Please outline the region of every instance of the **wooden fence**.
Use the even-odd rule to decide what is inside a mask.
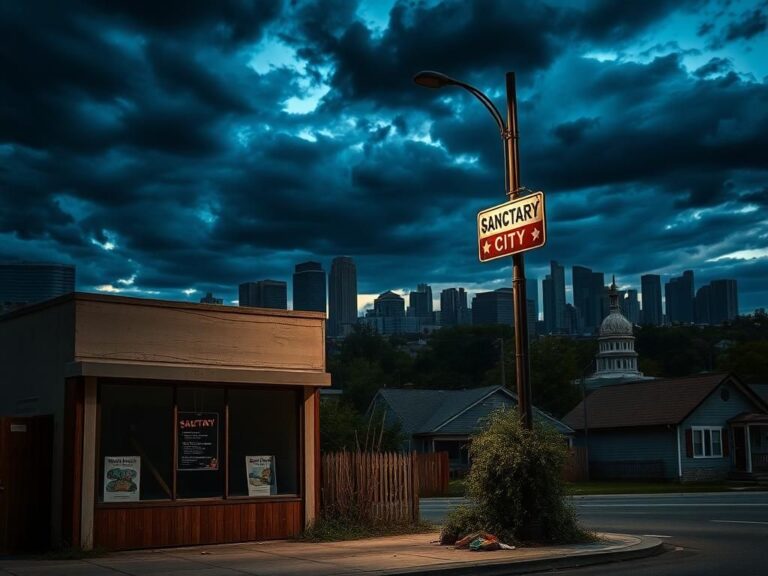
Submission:
[[[415,464],[415,455],[392,453],[343,452],[327,453],[322,456],[322,476],[321,491],[323,511],[327,514],[371,520],[394,522],[414,522],[419,520],[418,493],[418,468]]]
[[[448,452],[443,451],[432,453],[414,453],[418,480],[418,493],[420,497],[429,497],[446,495],[448,490],[450,471]]]
[[[565,481],[570,482],[577,482],[587,480],[587,474],[586,449],[583,447],[573,447],[569,449],[570,451],[569,456],[563,469],[563,476]]]

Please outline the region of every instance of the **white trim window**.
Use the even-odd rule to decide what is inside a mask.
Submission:
[[[708,427],[694,426],[692,428],[693,454],[694,458],[719,458],[723,456],[722,437],[722,427]]]

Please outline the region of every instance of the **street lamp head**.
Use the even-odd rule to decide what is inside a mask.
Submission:
[[[446,75],[439,72],[429,70],[418,72],[413,78],[415,83],[421,86],[433,89],[438,89],[445,86],[458,84],[455,80]]]

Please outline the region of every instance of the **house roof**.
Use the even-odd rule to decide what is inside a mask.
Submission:
[[[408,435],[423,434],[439,434],[444,426],[487,398],[497,393],[506,394],[516,405],[517,397],[502,386],[488,386],[484,387],[459,390],[421,389],[406,388],[402,389],[388,388],[379,390],[377,396],[383,400],[396,415],[401,424],[403,432]],[[547,421],[554,425],[561,433],[570,434],[574,431],[559,421],[534,408],[534,418],[538,421]],[[469,435],[476,431],[478,423],[474,422],[472,428],[462,432]]]
[[[718,373],[720,374],[705,374],[684,378],[639,381],[604,387],[597,389],[586,398],[588,429],[636,427],[679,424],[692,412],[722,383],[727,381],[738,386],[759,406],[763,404],[757,395],[743,385],[733,375]],[[584,428],[584,406],[582,402],[563,418],[564,423],[577,430]]]
[[[748,385],[764,400],[762,401],[768,402],[768,384],[764,384],[752,384]]]

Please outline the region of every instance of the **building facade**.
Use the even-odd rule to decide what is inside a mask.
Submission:
[[[651,274],[641,275],[641,283],[642,305],[641,318],[642,324],[658,326],[662,325],[662,306],[661,279],[659,275]]]
[[[299,310],[314,311],[326,313],[326,274],[320,263],[310,261],[302,263],[296,265],[293,277],[293,310]]]
[[[50,299],[65,294],[73,292],[75,288],[75,266],[55,263],[33,262],[9,262],[0,264],[0,313],[26,305]]]
[[[682,276],[671,278],[669,282],[665,284],[665,297],[667,321],[671,324],[692,324],[695,318],[694,274],[692,270],[688,270],[683,272]]]
[[[467,323],[468,317],[468,307],[467,294],[464,288],[449,288],[441,291],[441,299],[440,322],[442,326],[453,326]]]
[[[356,265],[351,257],[341,256],[333,259],[328,280],[328,336],[337,338],[346,336],[357,322],[358,317],[357,310],[357,298],[358,294]]]
[[[230,307],[75,293],[18,310],[0,317],[0,382],[0,416],[32,417],[53,415],[53,447],[49,458],[40,458],[40,471],[51,477],[51,512],[45,526],[51,528],[53,545],[65,543],[74,548],[129,549],[195,545],[296,537],[315,517],[319,500],[319,389],[331,385],[325,366],[324,315],[319,313]]]
[[[285,281],[264,280],[253,282],[247,282],[239,285],[239,305],[242,306],[279,309],[283,310],[287,309],[287,285]]]
[[[472,321],[473,325],[514,325],[514,314],[513,289],[509,288],[500,288],[493,291],[479,293],[475,294],[472,304]]]

